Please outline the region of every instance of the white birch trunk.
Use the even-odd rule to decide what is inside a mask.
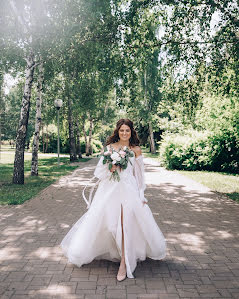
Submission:
[[[72,101],[69,95],[68,98],[68,116],[69,134],[70,152],[70,161],[72,162],[77,160],[76,152],[76,148],[74,132],[74,126],[72,112]]]
[[[41,62],[39,66],[38,82],[37,87],[36,109],[35,129],[32,150],[32,155],[31,174],[33,176],[38,176],[38,156],[39,144],[39,140],[41,121],[41,114],[42,98],[43,78],[44,80],[43,69],[43,62]]]
[[[3,80],[3,72],[0,68],[0,162],[1,160],[1,153],[2,137],[2,133],[3,119],[4,109],[3,104],[3,100],[2,96],[3,96],[2,92]]]
[[[30,102],[32,86],[34,72],[35,66],[35,62],[33,53],[30,53],[26,59],[27,63],[25,79],[24,94],[23,92],[22,105],[19,123],[16,140],[16,145],[14,165],[13,178],[13,184],[24,184],[24,160],[25,142],[26,138],[27,130],[29,115]]]

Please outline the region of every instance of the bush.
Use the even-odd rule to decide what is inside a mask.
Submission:
[[[191,170],[202,170],[221,171],[238,173],[239,161],[239,139],[235,132],[226,130],[215,133],[206,131],[202,132],[194,131],[189,132],[184,135],[176,134],[169,134],[165,135],[160,143],[160,159],[168,169]]]

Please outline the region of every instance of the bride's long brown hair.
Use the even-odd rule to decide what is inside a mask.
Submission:
[[[129,140],[130,147],[131,146],[138,146],[140,143],[137,133],[134,128],[133,126],[133,122],[131,120],[127,119],[121,119],[117,122],[116,127],[113,133],[110,137],[107,138],[106,145],[113,144],[111,143],[116,143],[120,139],[118,134],[119,130],[122,125],[126,125],[129,127],[130,127],[131,132],[131,136]]]

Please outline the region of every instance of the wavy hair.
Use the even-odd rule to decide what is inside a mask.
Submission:
[[[130,147],[131,146],[138,146],[140,143],[137,133],[134,128],[133,126],[133,122],[131,120],[127,119],[121,119],[116,123],[116,127],[113,133],[110,137],[107,138],[106,145],[112,144],[113,143],[117,143],[115,142],[119,141],[119,136],[118,132],[122,125],[126,125],[129,127],[130,127],[131,132],[131,136],[129,140]]]

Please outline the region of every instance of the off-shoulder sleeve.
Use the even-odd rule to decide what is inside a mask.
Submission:
[[[94,172],[94,176],[101,180],[106,179],[104,178],[109,178],[111,174],[111,173],[108,168],[108,164],[103,164],[103,160],[104,158],[105,157],[101,156],[97,164]]]
[[[134,174],[139,190],[140,198],[142,202],[148,202],[148,201],[144,196],[144,192],[146,188],[145,182],[144,167],[143,156],[141,155],[136,158],[135,157]]]

